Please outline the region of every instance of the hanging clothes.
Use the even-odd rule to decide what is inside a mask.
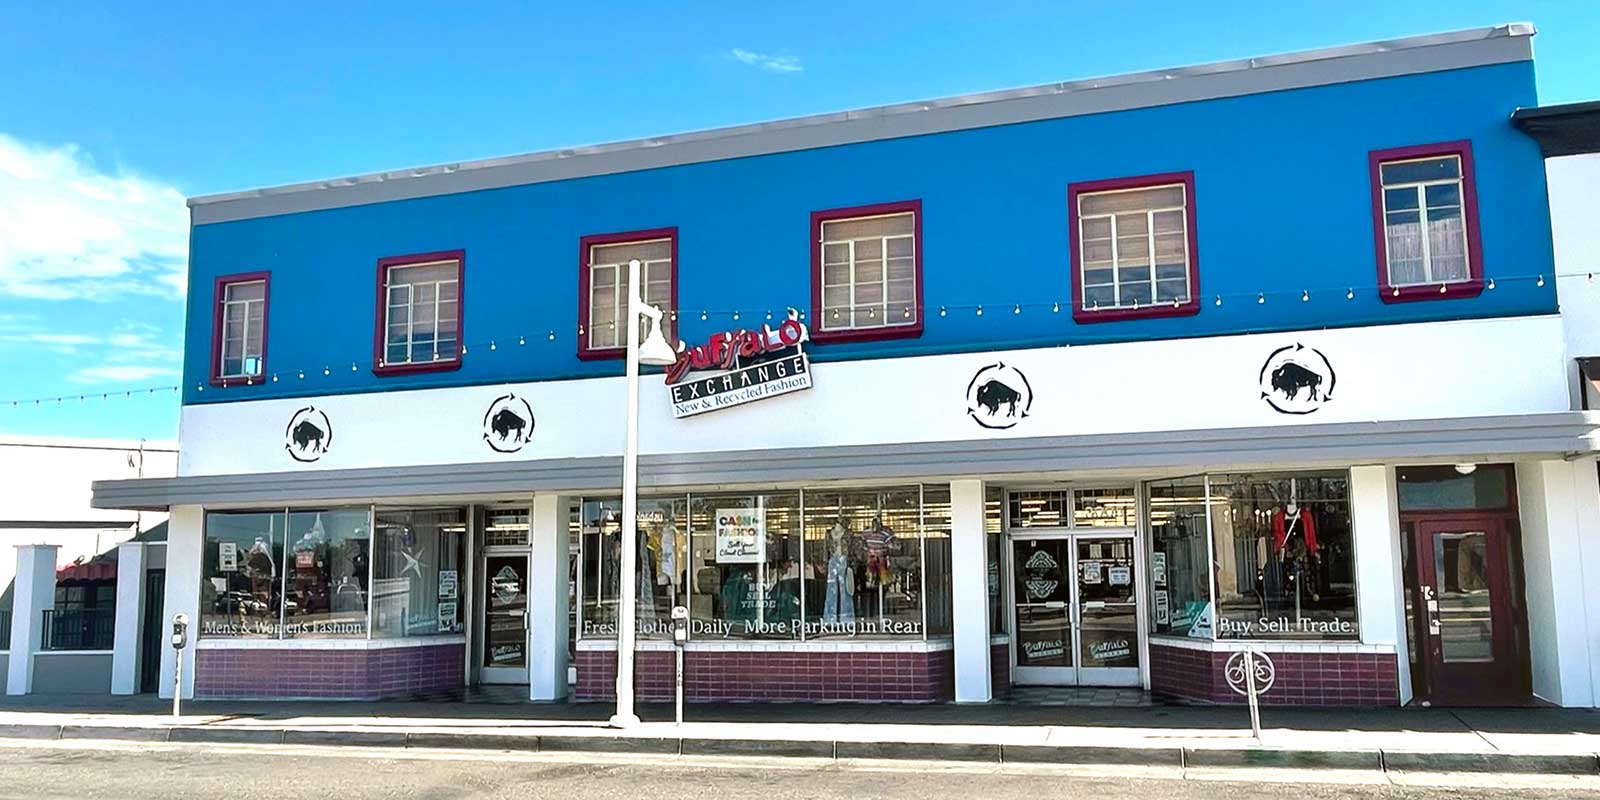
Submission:
[[[853,581],[847,557],[841,552],[837,552],[828,559],[822,622],[827,623],[854,623],[855,613],[853,594]]]
[[[1309,510],[1302,506],[1292,515],[1281,508],[1273,514],[1273,548],[1275,553],[1282,553],[1290,537],[1298,533],[1302,538],[1309,554],[1317,555],[1318,546],[1313,518]]]
[[[892,579],[887,552],[894,539],[893,531],[886,526],[879,516],[871,528],[862,533],[862,539],[868,554],[866,567],[869,586],[886,584]]]

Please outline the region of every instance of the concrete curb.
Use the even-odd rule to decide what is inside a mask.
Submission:
[[[0,739],[337,746],[458,749],[527,752],[799,758],[834,760],[947,761],[1005,764],[1126,767],[1131,766],[1189,769],[1233,769],[1248,768],[1438,773],[1600,775],[1600,755],[1431,752],[1363,750],[1355,751],[1291,750],[1245,748],[1117,747],[916,742],[726,739],[604,735],[600,736],[549,735],[484,732],[331,731],[278,728],[188,726],[160,727],[0,724]]]

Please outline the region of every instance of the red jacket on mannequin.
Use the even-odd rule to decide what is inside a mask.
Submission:
[[[1282,507],[1273,514],[1273,551],[1282,553],[1290,531],[1297,529],[1304,539],[1308,551],[1312,556],[1317,554],[1318,546],[1313,519],[1308,509],[1301,507],[1291,516]]]

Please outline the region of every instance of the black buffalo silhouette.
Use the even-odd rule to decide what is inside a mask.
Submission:
[[[323,442],[324,434],[323,430],[309,420],[302,420],[293,428],[292,435],[293,440],[298,449],[304,452],[310,444],[312,452],[321,452],[323,448]]]
[[[997,380],[991,380],[980,386],[976,395],[977,403],[987,409],[990,416],[994,416],[1002,404],[1008,405],[1007,416],[1014,417],[1017,413],[1017,404],[1021,397],[1019,393],[1009,386]]]
[[[522,437],[526,422],[521,416],[516,414],[509,409],[503,408],[492,417],[490,427],[503,442],[515,431],[515,438],[519,441]]]
[[[1309,390],[1309,400],[1320,400],[1320,385],[1323,379],[1321,375],[1294,362],[1286,362],[1272,372],[1271,383],[1273,389],[1282,393],[1286,399],[1295,400],[1300,389],[1305,388]]]

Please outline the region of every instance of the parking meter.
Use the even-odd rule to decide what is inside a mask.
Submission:
[[[183,651],[188,642],[188,634],[189,618],[187,614],[180,612],[173,616],[170,641],[174,651],[174,660],[175,666],[173,696],[173,717],[177,719],[180,715],[182,664],[183,666]]]
[[[675,676],[675,719],[677,724],[681,725],[683,720],[684,683],[684,647],[687,640],[689,621],[688,609],[680,604],[672,608],[671,617],[673,624],[673,637],[675,648],[676,671]]]
[[[172,623],[171,644],[175,650],[182,650],[187,646],[189,617],[185,614],[180,612],[174,616]]]

